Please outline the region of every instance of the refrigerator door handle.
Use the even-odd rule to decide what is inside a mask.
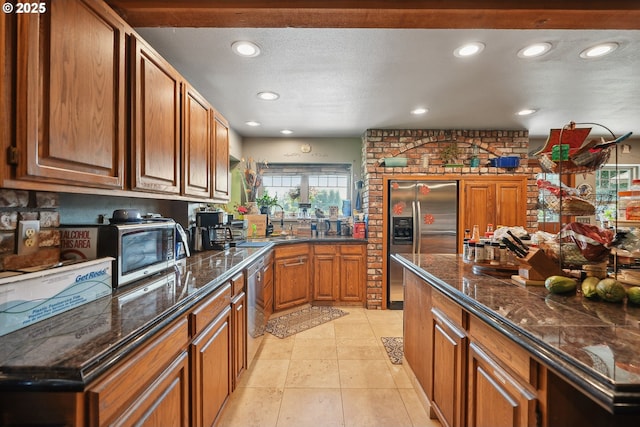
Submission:
[[[421,248],[421,238],[422,234],[421,225],[421,207],[419,201],[414,201],[416,208],[416,214],[414,218],[414,228],[416,231],[416,253],[420,255],[422,251]]]
[[[411,202],[411,206],[412,212],[411,210],[412,220],[412,254],[416,254],[417,247],[416,246],[416,230],[415,225],[416,207],[416,203],[417,202],[413,201]]]

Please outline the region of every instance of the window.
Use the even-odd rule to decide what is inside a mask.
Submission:
[[[638,167],[635,165],[618,165],[616,166],[605,166],[596,171],[596,187],[595,191],[596,195],[596,211],[597,219],[601,221],[613,221],[618,217],[617,212],[618,207],[617,203],[619,191],[627,191],[632,187],[632,182],[638,175]]]
[[[291,216],[298,215],[299,203],[310,203],[312,212],[317,208],[322,210],[328,215],[331,206],[336,206],[340,209],[344,200],[349,200],[351,196],[351,165],[303,165],[281,164],[269,164],[269,167],[261,170],[263,183],[260,192],[267,191],[270,196],[276,195],[280,206]]]

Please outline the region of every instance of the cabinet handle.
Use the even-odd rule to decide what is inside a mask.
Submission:
[[[298,262],[289,264],[287,263],[284,264],[285,267],[289,267],[296,266],[304,264],[304,263],[300,261]]]

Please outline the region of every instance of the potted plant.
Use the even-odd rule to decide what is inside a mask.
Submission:
[[[278,202],[277,195],[273,197],[269,195],[268,191],[265,190],[260,197],[257,197],[256,200],[257,203],[260,208],[261,213],[266,214],[270,212],[271,207],[275,206]]]
[[[452,167],[463,166],[456,163],[458,158],[459,154],[458,146],[456,142],[453,142],[441,150],[439,157],[443,162],[445,167]]]

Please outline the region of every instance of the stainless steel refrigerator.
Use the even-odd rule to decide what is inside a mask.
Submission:
[[[423,254],[430,253],[457,253],[458,195],[458,181],[440,181],[434,180],[414,181],[392,180],[389,183],[389,212],[387,252],[389,257],[387,264],[387,307],[391,309],[402,309],[404,297],[402,281],[402,268],[389,258],[393,253]]]

